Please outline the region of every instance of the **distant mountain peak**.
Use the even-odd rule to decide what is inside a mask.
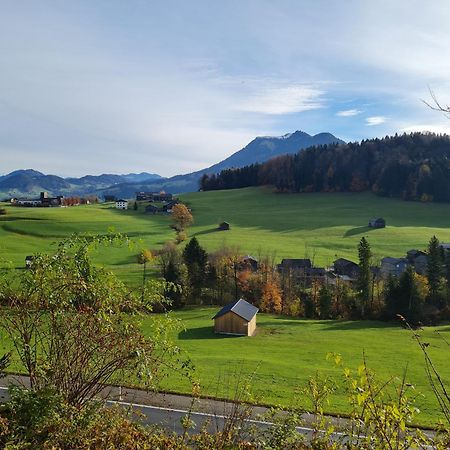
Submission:
[[[245,147],[224,160],[202,171],[204,173],[214,173],[227,168],[240,167],[251,164],[264,162],[274,157],[284,154],[296,153],[301,150],[309,147],[335,143],[344,143],[344,141],[327,132],[319,133],[313,136],[301,130],[279,136],[260,136],[254,139]]]

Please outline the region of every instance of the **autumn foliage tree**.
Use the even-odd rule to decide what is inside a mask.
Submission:
[[[172,208],[172,212],[171,217],[173,225],[176,231],[181,232],[186,230],[186,228],[192,224],[194,219],[189,209],[183,204],[179,203]]]

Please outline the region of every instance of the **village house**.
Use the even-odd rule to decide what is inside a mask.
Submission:
[[[328,271],[325,276],[326,282],[327,284],[335,286],[342,285],[351,285],[355,282],[355,278],[352,278],[347,275],[341,275],[337,274],[332,271]]]
[[[177,199],[173,200],[172,200],[165,204],[161,207],[161,211],[165,213],[171,214],[174,206],[180,203]]]
[[[386,223],[385,219],[381,218],[373,218],[369,220],[368,227],[373,228],[385,228],[386,224]]]
[[[178,200],[173,200],[161,206],[158,206],[152,203],[147,206],[146,205],[145,212],[151,214],[163,213],[167,214],[171,214],[174,206],[180,203]]]
[[[59,207],[63,205],[63,201],[64,197],[62,196],[50,197],[46,191],[40,193],[40,199],[12,199],[11,201],[14,206],[31,207]]]
[[[145,212],[149,214],[157,214],[159,212],[159,208],[156,206],[151,204],[145,207]]]
[[[258,260],[252,256],[251,255],[247,255],[242,257],[242,264],[244,267],[245,268],[250,268],[251,271],[256,272],[258,269]]]
[[[240,299],[225,306],[213,317],[214,323],[214,333],[223,334],[247,336],[252,336],[256,330],[256,315],[259,309],[242,299]]]
[[[407,258],[408,263],[414,267],[415,272],[421,275],[425,275],[427,271],[428,258],[426,253],[422,251],[413,249],[408,251],[406,255],[406,260]]]
[[[118,209],[123,210],[127,210],[128,208],[128,201],[123,199],[118,199],[117,201],[116,199],[115,208]]]
[[[343,258],[339,258],[333,262],[333,272],[337,275],[348,277],[349,280],[354,280],[358,277],[359,273],[359,268],[358,264],[350,260]]]
[[[289,271],[301,272],[304,273],[306,269],[310,269],[312,267],[312,263],[310,259],[302,259],[288,258],[284,258],[278,266],[278,269],[280,272]]]
[[[406,258],[385,257],[381,259],[381,263],[380,272],[382,277],[387,277],[390,275],[395,277],[399,277],[403,272],[405,272],[409,264]]]

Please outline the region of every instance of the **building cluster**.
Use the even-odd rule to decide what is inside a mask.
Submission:
[[[169,214],[171,213],[174,206],[180,203],[177,199],[175,199],[164,203],[160,205],[150,204],[145,208],[145,212],[149,214],[155,214],[162,213]]]
[[[174,206],[179,203],[179,200],[173,197],[173,194],[169,193],[161,192],[156,193],[154,192],[136,192],[136,201],[145,202],[149,203],[145,208],[145,212],[149,214],[156,214],[160,213],[169,214],[171,213]],[[129,207],[129,201],[124,199],[115,199],[115,205],[116,209],[127,210]],[[105,200],[106,202],[106,195]]]
[[[292,277],[295,281],[304,283],[306,285],[311,285],[313,281],[319,281],[330,285],[343,284],[353,285],[358,278],[360,270],[359,265],[355,262],[345,258],[338,258],[328,267],[315,267],[310,258],[285,258],[277,266],[277,270],[282,278]],[[417,273],[421,275],[426,275],[427,269],[427,254],[420,250],[413,249],[408,251],[405,257],[400,258],[386,257],[382,258],[379,266],[374,266],[370,268],[375,278],[386,279],[390,276],[398,277],[410,267]],[[242,263],[253,271],[258,271],[258,260],[252,256],[248,255],[242,257]],[[441,246],[443,250],[450,250],[450,244],[443,243]]]
[[[173,194],[169,193],[166,193],[163,191],[159,192],[136,192],[136,201],[160,202],[169,202],[173,200]]]
[[[63,206],[64,196],[50,197],[47,192],[41,192],[40,197],[36,199],[20,198],[12,198],[10,202],[12,205],[22,207],[58,207]]]

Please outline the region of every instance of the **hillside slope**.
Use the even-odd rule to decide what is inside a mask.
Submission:
[[[218,249],[225,245],[236,247],[244,254],[270,255],[278,262],[283,258],[310,257],[319,265],[330,264],[336,256],[357,259],[357,244],[363,235],[368,238],[376,258],[387,256],[402,256],[407,249],[425,249],[431,236],[436,235],[442,242],[450,242],[450,210],[446,204],[434,204],[379,197],[371,193],[345,193],[277,194],[266,188],[247,188],[236,190],[189,193],[181,197],[192,209],[195,221],[188,231],[190,237],[195,236],[209,252]],[[45,251],[51,249],[55,242],[75,232],[106,233],[112,226],[116,232],[127,234],[138,242],[138,246],[131,250],[127,246],[107,250],[99,260],[113,270],[122,274],[125,281],[140,282],[143,268],[136,263],[137,248],[157,249],[176,236],[170,226],[170,216],[145,214],[143,204],[138,210],[118,211],[112,203],[68,208],[22,208],[6,206],[7,214],[0,217],[0,237],[3,261],[11,260],[19,267],[23,266],[25,256],[37,251]],[[367,228],[368,219],[375,216],[383,216],[387,222],[387,228],[375,230]],[[220,221],[228,221],[232,225],[230,231],[216,231]]]
[[[250,186],[273,185],[280,192],[357,192],[370,191],[383,196],[401,198],[405,200],[437,201],[450,202],[450,136],[431,133],[411,133],[361,141],[360,143],[336,144],[310,148],[293,155],[285,155],[258,165],[253,165],[231,170],[223,170],[220,174],[202,178],[202,190],[234,189]]]

